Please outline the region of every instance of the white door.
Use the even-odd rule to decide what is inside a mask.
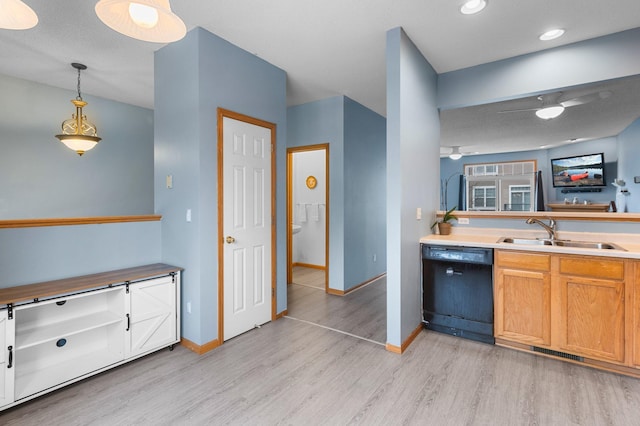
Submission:
[[[271,320],[271,209],[271,160],[272,150],[270,129],[230,118],[223,117],[223,210],[224,266],[223,283],[224,341],[229,339]]]
[[[127,340],[126,357],[131,357],[175,343],[178,339],[176,321],[176,277],[168,276],[130,284],[129,289],[129,301],[127,325]]]

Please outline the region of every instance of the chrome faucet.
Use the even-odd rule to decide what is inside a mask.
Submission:
[[[532,224],[536,223],[542,227],[547,231],[549,235],[549,239],[552,241],[556,241],[556,223],[554,219],[549,219],[549,225],[535,218],[528,218],[526,221],[527,224]]]

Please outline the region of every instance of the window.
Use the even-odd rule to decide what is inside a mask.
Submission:
[[[532,188],[535,188],[535,178],[537,165],[535,160],[528,160],[500,163],[469,164],[464,166],[466,184],[467,210],[492,211],[534,211],[532,200]]]
[[[496,186],[473,186],[472,210],[487,210],[496,211]]]
[[[527,185],[509,185],[509,208],[505,208],[505,210],[518,211],[531,211],[531,186]]]

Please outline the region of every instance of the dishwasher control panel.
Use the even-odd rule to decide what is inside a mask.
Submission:
[[[422,259],[426,259],[453,262],[468,263],[492,265],[493,263],[493,249],[489,248],[466,247],[430,245],[422,244]]]

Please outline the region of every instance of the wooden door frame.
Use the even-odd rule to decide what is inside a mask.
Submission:
[[[224,344],[224,225],[224,210],[223,169],[224,165],[223,156],[224,136],[223,119],[228,118],[270,129],[271,133],[271,186],[270,190],[271,194],[271,306],[271,321],[276,320],[277,301],[276,292],[276,218],[276,124],[218,107],[217,112],[217,145],[218,211],[218,336],[219,344]]]
[[[296,147],[287,148],[287,183],[286,187],[287,201],[287,284],[292,282],[292,245],[293,241],[292,234],[293,215],[293,154],[301,152],[325,150],[325,173],[326,179],[325,202],[326,209],[325,210],[325,292],[328,292],[329,286],[329,233],[330,215],[329,194],[330,182],[329,155],[330,143],[319,144]]]

